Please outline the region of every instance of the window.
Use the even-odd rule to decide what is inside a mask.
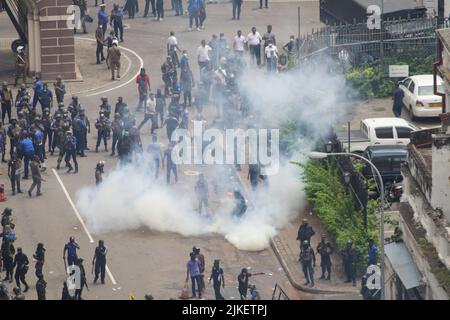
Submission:
[[[389,172],[391,169],[391,163],[389,158],[376,158],[372,160],[373,163],[380,172]]]
[[[408,88],[412,80],[409,78],[405,80],[404,80],[403,84],[402,82],[403,86],[405,86],[407,88]]]
[[[429,85],[431,86],[422,86],[418,87],[418,95],[421,96],[427,96],[434,95],[434,89],[433,85]],[[443,86],[442,85],[438,85],[437,87],[437,91],[440,92],[444,92]]]
[[[406,156],[397,156],[399,157],[395,157],[391,158],[392,168],[393,171],[400,171],[400,167],[402,163],[406,161]]]
[[[409,139],[410,137],[410,135],[413,130],[412,128],[404,127],[396,127],[397,135],[399,139]]]
[[[361,130],[366,137],[368,137],[368,131],[367,126],[363,123],[361,123]]]
[[[376,137],[380,139],[394,139],[392,127],[381,127],[375,129]]]
[[[415,85],[415,84],[412,80],[411,83],[409,87],[409,91],[412,93],[414,93]]]

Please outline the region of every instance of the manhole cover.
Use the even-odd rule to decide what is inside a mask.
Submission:
[[[187,170],[189,171],[184,171],[184,174],[187,176],[196,176],[200,175],[200,172],[196,171]]]

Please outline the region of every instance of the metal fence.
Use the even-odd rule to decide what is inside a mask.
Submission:
[[[313,59],[327,55],[335,59],[345,60],[354,65],[363,62],[369,62],[378,59],[382,60],[414,53],[427,56],[436,54],[436,37],[435,30],[438,28],[447,28],[449,24],[447,19],[429,18],[417,18],[415,19],[392,19],[381,22],[381,29],[369,29],[366,23],[346,24],[327,26],[311,32],[302,36],[298,39],[299,47],[299,63],[309,62]]]

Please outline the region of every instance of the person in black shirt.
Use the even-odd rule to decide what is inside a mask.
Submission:
[[[220,286],[225,287],[224,280],[223,270],[220,266],[220,260],[216,259],[214,262],[209,282],[211,282],[211,278],[213,281],[213,286],[215,294],[216,300],[225,300],[220,291]]]
[[[14,275],[17,287],[20,289],[20,283],[24,284],[26,289],[22,292],[26,292],[30,289],[25,279],[25,276],[28,270],[29,261],[27,256],[22,252],[22,248],[17,248],[17,252],[14,258],[13,267],[17,268]]]
[[[104,244],[104,240],[99,240],[99,244],[98,247],[96,247],[93,259],[92,264],[95,265],[95,274],[94,283],[96,283],[98,279],[100,274],[101,283],[104,284],[105,282],[105,276],[106,260],[107,248]]]
[[[393,112],[395,116],[396,117],[400,117],[401,115],[403,104],[404,93],[403,90],[400,89],[398,85],[397,86],[397,87],[394,91],[392,96],[393,104]]]
[[[240,295],[241,300],[246,300],[247,293],[248,289],[248,285],[249,277],[253,276],[252,275],[250,272],[249,274],[246,268],[242,268],[241,272],[238,277],[238,288]]]

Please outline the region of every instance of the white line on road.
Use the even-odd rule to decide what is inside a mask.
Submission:
[[[93,237],[91,235],[79,213],[69,194],[62,181],[57,172],[53,167],[52,170],[69,202],[74,212],[82,226],[89,239],[90,243],[94,243]],[[109,277],[114,286],[115,285],[117,284],[115,279],[110,271],[109,267],[106,264],[106,270]]]

